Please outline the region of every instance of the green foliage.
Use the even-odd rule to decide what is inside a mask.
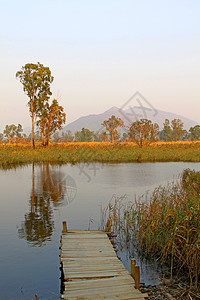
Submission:
[[[173,141],[181,140],[183,137],[185,133],[185,130],[183,128],[183,122],[179,119],[174,119],[171,121],[172,133],[172,137]]]
[[[37,125],[40,130],[42,138],[42,143],[45,147],[49,144],[49,140],[52,134],[54,134],[56,131],[61,129],[66,120],[66,115],[62,106],[59,105],[57,100],[54,99],[51,105],[47,102],[46,103],[41,109],[38,113],[38,116],[39,120],[37,121]]]
[[[163,140],[168,141],[172,141],[172,131],[169,120],[167,119],[165,119],[165,122],[163,124],[163,128],[160,133],[160,138]]]
[[[107,137],[106,132],[104,131],[97,131],[99,132],[95,132],[94,135],[94,141],[97,142],[101,142],[105,141],[105,137]]]
[[[83,127],[81,131],[76,131],[75,134],[75,141],[78,142],[89,142],[94,140],[94,132],[89,130],[90,129],[84,128]]]
[[[132,123],[129,129],[129,139],[135,142],[141,147],[144,145],[148,145],[153,142],[155,141],[158,136],[159,132],[159,127],[157,123],[153,124],[151,120],[145,119],[141,119]]]
[[[68,131],[62,132],[62,142],[72,142],[74,139],[74,137],[71,131],[70,130],[66,130]]]
[[[9,142],[18,142],[19,139],[22,138],[21,132],[22,133],[23,131],[22,126],[23,125],[19,124],[17,126],[13,124],[9,125],[6,125],[5,127],[4,134],[6,138],[7,138]]]
[[[171,125],[168,119],[165,119],[165,121],[163,124],[163,128],[160,132],[160,138],[161,140],[170,141],[174,140],[172,141],[186,140],[190,138],[190,137],[189,133],[185,130],[183,128],[184,124],[183,123],[180,119],[174,119],[171,121]]]
[[[104,126],[109,133],[111,138],[112,143],[114,143],[115,139],[118,135],[118,133],[117,128],[122,127],[124,127],[125,126],[123,120],[119,119],[121,118],[115,117],[113,114],[109,119],[104,121],[101,125]]]
[[[192,141],[195,140],[200,140],[200,125],[196,125],[196,126],[190,128],[189,131],[191,135],[191,139]]]
[[[50,90],[50,85],[53,81],[53,77],[49,68],[48,67],[44,67],[43,64],[42,64],[38,62],[37,64],[29,63],[22,67],[21,71],[16,72],[16,77],[19,78],[21,83],[22,83],[24,92],[29,98],[29,102],[28,102],[31,115],[32,115],[32,112],[37,112],[43,104],[43,103],[49,99],[52,94]],[[33,102],[33,111],[31,107],[31,102]]]
[[[53,77],[49,68],[44,66],[38,62],[37,64],[29,63],[22,67],[21,70],[16,73],[16,77],[19,79],[23,86],[23,90],[29,99],[28,104],[31,117],[32,121],[32,140],[33,146],[35,149],[34,133],[34,129],[36,118],[38,114],[45,104],[49,99],[52,94],[50,90],[50,85],[53,81]]]

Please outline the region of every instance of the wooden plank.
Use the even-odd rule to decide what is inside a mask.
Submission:
[[[67,260],[63,260],[63,264],[66,268],[81,267],[86,267],[84,266],[92,267],[94,266],[99,267],[114,266],[112,267],[118,266],[120,265],[118,261],[112,261],[104,260],[104,262],[103,262],[99,260],[98,259],[96,263],[94,260],[91,262],[80,261],[79,263],[75,262],[74,263],[70,261],[69,263]],[[120,267],[126,268],[123,265]]]
[[[108,263],[117,263],[117,265],[120,261],[116,256],[108,257],[106,257],[102,256],[97,258],[93,257],[83,257],[85,258],[79,257],[71,258],[67,256],[65,258],[65,255],[61,255],[62,259],[63,257],[62,261],[70,265],[71,263],[72,265],[79,264],[77,265],[86,264],[95,264],[93,263],[100,264],[104,264],[104,265]]]
[[[102,245],[104,243],[108,245],[110,242],[110,240],[109,239],[105,237],[106,238],[100,238],[96,237],[96,238],[89,237],[85,238],[83,237],[81,238],[76,238],[78,239],[70,238],[66,239],[68,240],[61,241],[61,246],[70,245],[68,244],[79,245],[81,242],[81,245],[88,245],[88,246],[93,244],[94,247],[97,244]]]
[[[118,260],[114,258],[116,257],[112,256],[104,256],[100,254],[96,257],[94,256],[98,254],[92,253],[90,253],[91,257],[90,256],[88,257],[89,254],[84,254],[81,258],[81,254],[79,252],[79,257],[77,253],[77,260],[75,261],[71,260],[74,259],[76,259],[76,253],[72,253],[72,257],[69,257],[69,253],[68,255],[62,255],[62,262],[64,262],[70,266],[70,265],[91,265],[95,264],[96,265],[100,264],[102,265],[111,264],[115,265],[114,264],[120,265],[122,263]],[[92,257],[92,254],[96,254],[94,255]],[[69,258],[69,262],[68,260]],[[74,262],[74,264],[72,263]],[[86,255],[88,256],[85,256]]]
[[[104,234],[108,235],[107,234],[104,230],[81,230],[76,229],[72,230],[68,230],[67,235],[71,233],[76,234],[76,233],[83,234],[83,235],[86,234],[90,234],[90,235],[95,233],[100,235],[101,234],[106,235]]]
[[[69,272],[73,270],[73,271],[78,270],[76,271],[85,270],[90,270],[94,269],[99,270],[107,270],[112,269],[110,270],[117,269],[124,270],[128,271],[127,270],[123,265],[119,265],[118,263],[112,264],[108,264],[104,265],[100,264],[96,265],[98,264],[93,265],[95,264],[87,265],[88,264],[80,265],[82,264],[78,265],[71,266],[73,265],[68,265],[67,262],[63,262],[63,269],[64,269]]]
[[[101,231],[86,231],[74,230],[62,234],[61,245],[61,252],[60,259],[62,264],[64,276],[66,282],[64,283],[65,289],[62,299],[133,299],[138,300],[144,299],[144,295],[134,288],[134,282],[128,271],[117,257],[106,233]]]
[[[89,297],[93,296],[95,300],[95,297],[104,296],[108,297],[109,296],[117,296],[125,294],[132,294],[132,296],[136,296],[140,298],[141,294],[138,290],[135,289],[133,285],[125,285],[123,286],[119,286],[101,287],[96,289],[94,288],[71,291],[72,290],[67,290],[67,293],[66,293],[68,297],[85,297],[85,296]]]
[[[103,243],[105,245],[102,245],[102,243],[103,242],[99,243],[95,240],[90,244],[88,243],[84,243],[86,244],[80,242],[79,240],[79,244],[75,244],[76,243],[71,244],[69,243],[66,245],[62,245],[62,248],[63,250],[68,249],[83,249],[87,248],[92,249],[98,249],[100,246],[100,248],[105,247],[103,248],[110,249],[111,251],[110,245],[105,243]],[[81,246],[80,244],[81,243]]]
[[[69,257],[73,258],[80,257],[78,258],[85,257],[83,258],[91,257],[95,257],[99,258],[100,257],[104,257],[102,256],[109,258],[107,257],[111,257],[111,255],[108,251],[107,253],[101,252],[97,253],[99,252],[95,252],[91,253],[93,252],[86,253],[82,252],[84,253],[79,252],[75,253],[76,252],[67,252],[69,253],[65,253],[63,254],[67,257],[65,258]],[[115,252],[113,255],[114,257]],[[63,255],[62,256],[63,258]]]
[[[105,277],[112,276],[112,277],[121,275],[122,274],[128,274],[128,271],[124,270],[99,270],[95,271],[85,270],[82,272],[76,272],[72,270],[71,272],[67,272],[64,268],[65,273],[65,277],[67,278],[74,277],[80,278],[91,277],[96,277],[94,278],[101,277]]]
[[[104,296],[97,297],[96,295],[95,300],[100,300],[104,299],[115,300],[119,299],[122,300],[143,300],[148,298],[143,298],[146,296],[134,296],[131,294],[127,294],[125,295],[113,296],[105,297],[107,296],[103,297]],[[72,297],[62,296],[62,299],[71,300],[78,300],[76,299],[83,300],[92,299],[94,300],[94,297],[92,296],[80,297],[76,298],[78,297]]]
[[[72,272],[64,274],[64,276],[65,280],[80,279],[84,279],[101,278],[111,277],[127,274],[127,272],[125,271],[103,271],[105,272],[97,271],[80,273],[76,272]],[[120,282],[120,279],[119,280]]]
[[[111,256],[116,255],[115,251],[113,250],[115,249],[109,249],[109,247],[104,247],[106,248],[101,247],[97,248],[98,247],[94,247],[93,249],[90,247],[83,247],[85,246],[77,248],[76,247],[72,248],[72,247],[67,248],[63,248],[63,253],[67,254],[69,252],[97,252],[97,253],[101,252],[105,252],[105,253],[107,252],[111,254]]]
[[[85,270],[91,271],[92,270],[100,271],[101,270],[126,270],[123,266],[115,265],[110,264],[110,265],[92,265],[88,266],[86,265],[82,266],[84,265],[77,266],[79,265],[75,266],[66,266],[65,262],[63,265],[63,269],[67,271],[65,272],[71,272],[69,271],[77,272],[75,271],[80,272],[80,271],[83,272]]]
[[[73,231],[68,231],[67,233],[63,233],[62,236],[63,237],[68,236],[69,239],[70,237],[74,238],[78,236],[82,238],[85,236],[85,237],[87,236],[91,236],[89,237],[94,238],[96,236],[105,238],[106,236],[107,238],[107,234],[105,232],[101,231],[86,231],[82,232],[82,231],[75,230]]]
[[[77,280],[73,281],[65,282],[65,286],[66,290],[73,290],[85,288],[91,288],[91,286],[94,288],[102,287],[103,286],[107,287],[114,286],[118,286],[119,284],[119,278],[115,277],[111,277],[113,278],[104,278],[100,280],[90,279],[92,280]],[[120,285],[125,285],[134,283],[133,282],[129,275],[125,275],[120,277]]]
[[[73,251],[96,251],[100,252],[104,251],[104,252],[108,251],[108,252],[116,254],[115,253],[115,252],[113,248],[112,249],[108,247],[105,246],[105,248],[102,246],[92,248],[92,247],[82,245],[84,246],[77,248],[75,247],[73,248],[69,246],[69,248],[65,247],[62,248],[63,253],[64,252]]]

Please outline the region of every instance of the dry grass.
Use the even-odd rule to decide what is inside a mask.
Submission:
[[[173,271],[177,275],[183,273],[188,275],[191,287],[193,286],[197,289],[199,284],[200,270],[200,173],[188,169],[183,172],[180,182],[171,184],[166,187],[158,187],[152,195],[150,201],[135,201],[135,203],[124,203],[124,198],[115,198],[104,212],[105,216],[107,210],[107,229],[123,234],[127,240],[130,235],[136,240],[142,254],[147,256],[152,255],[164,263],[169,263],[171,270],[171,281],[173,276]]]
[[[116,163],[127,162],[162,162],[175,161],[200,162],[200,142],[180,141],[182,142],[158,142],[143,148],[138,147],[135,143],[117,143],[113,144],[109,142],[102,142],[64,143],[52,144],[48,147],[44,147],[37,143],[35,151],[30,144],[0,144],[0,167],[22,163],[41,162],[69,163],[92,162],[103,162],[101,163],[110,162]]]

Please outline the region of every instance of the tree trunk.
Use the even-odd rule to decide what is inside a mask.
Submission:
[[[45,146],[45,132],[44,127],[41,132],[42,136],[42,145]]]
[[[141,137],[139,141],[139,146],[142,147],[143,145],[143,141]]]
[[[35,115],[33,111],[33,101],[31,101],[31,110],[32,124],[32,144],[34,149],[35,149],[35,145],[34,134],[34,121]]]
[[[34,134],[34,120],[32,117],[32,144],[34,149],[35,149],[35,145]]]
[[[115,134],[111,133],[111,142],[114,143],[114,135]]]
[[[46,139],[45,146],[48,146],[49,144],[49,138],[47,137]]]
[[[46,137],[46,141],[45,146],[48,146],[49,144],[49,133],[47,133]]]

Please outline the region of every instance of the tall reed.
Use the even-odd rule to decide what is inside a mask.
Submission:
[[[148,201],[140,200],[135,199],[135,203],[122,203],[124,198],[117,197],[109,204],[107,218],[110,224],[110,229],[121,234],[125,234],[127,239],[131,236],[131,239],[136,241],[141,253],[147,256],[152,255],[159,259],[162,263],[166,263],[170,264],[171,272],[171,281],[174,273],[178,275],[182,272],[187,273],[190,280],[190,285],[198,288],[200,273],[200,173],[188,169],[183,172],[179,182],[169,184],[165,187],[160,186],[156,188]]]

